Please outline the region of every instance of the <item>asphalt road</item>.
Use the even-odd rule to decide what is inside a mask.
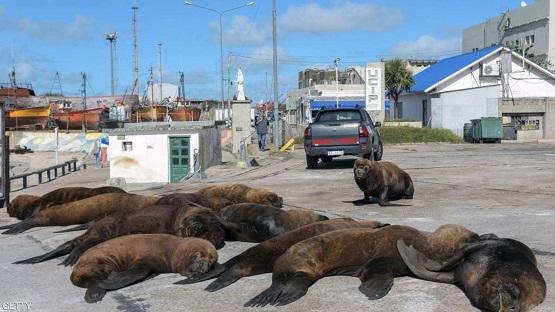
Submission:
[[[495,233],[500,236],[518,239],[536,250],[555,252],[555,191],[555,145],[542,144],[456,145],[406,145],[386,147],[384,159],[395,162],[412,176],[415,186],[415,199],[401,201],[406,207],[380,207],[376,205],[355,206],[352,201],[362,198],[362,194],[355,185],[352,174],[353,159],[339,159],[316,170],[306,170],[303,151],[297,151],[281,159],[262,159],[263,166],[244,171],[227,168],[216,170],[209,180],[191,182],[184,184],[159,187],[129,185],[131,190],[146,189],[139,193],[157,194],[197,189],[209,183],[238,182],[270,188],[282,195],[287,205],[302,207],[319,211],[331,217],[351,217],[361,219],[375,219],[390,223],[409,225],[424,230],[433,230],[444,223],[455,223],[463,225],[478,233]],[[108,294],[100,304],[86,304],[83,299],[85,290],[74,286],[69,281],[70,269],[57,265],[57,260],[35,265],[12,265],[11,262],[43,253],[74,237],[79,233],[52,234],[57,228],[38,228],[16,236],[0,235],[0,312],[6,303],[30,303],[33,311],[247,311],[242,305],[270,285],[271,274],[245,278],[217,293],[209,293],[202,290],[209,282],[185,286],[172,285],[181,278],[172,274],[161,275],[139,284]],[[407,277],[396,279],[392,290],[384,299],[369,302],[358,290],[359,280],[348,277],[331,277],[319,281],[311,287],[306,296],[286,307],[262,309],[279,311],[475,311],[461,291],[454,286],[427,282]],[[72,174],[53,182],[29,189],[28,193],[40,194],[57,187],[79,184],[86,185],[103,185],[107,177],[107,170],[88,170],[78,174]],[[548,289],[545,302],[533,311],[553,311],[555,307],[555,256],[537,255],[540,270],[547,281]],[[252,245],[247,243],[233,242],[226,245],[219,253],[222,263]],[[15,221],[8,218],[4,210],[0,210],[0,225]],[[21,311],[27,310],[25,305],[19,305]]]

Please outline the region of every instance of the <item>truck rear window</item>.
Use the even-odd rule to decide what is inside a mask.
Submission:
[[[361,121],[362,119],[361,113],[358,111],[353,111],[338,111],[320,112],[318,119],[318,121],[324,122],[333,121]]]

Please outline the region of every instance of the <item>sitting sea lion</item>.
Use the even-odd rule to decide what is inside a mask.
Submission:
[[[87,289],[85,296],[85,301],[91,303],[101,301],[107,290],[115,290],[143,280],[152,274],[161,273],[176,273],[188,277],[192,277],[206,272],[217,263],[218,255],[216,250],[210,242],[197,238],[186,238],[165,234],[137,234],[118,237],[102,243],[86,251],[78,261],[73,269],[70,279],[73,284]]]
[[[329,220],[328,217],[309,211],[297,209],[293,210],[284,210],[272,206],[253,203],[242,203],[228,206],[219,211],[219,215],[225,228],[228,233],[228,239],[247,242],[261,242],[278,235],[292,230],[305,225],[320,221]]]
[[[238,255],[225,262],[218,270],[213,270],[198,277],[177,282],[177,284],[189,284],[204,281],[213,278],[218,278],[205,288],[209,291],[216,291],[230,285],[243,277],[273,272],[272,270],[275,260],[280,256],[291,246],[301,241],[318,235],[336,230],[350,228],[379,228],[389,225],[374,221],[363,221],[359,222],[349,218],[343,218],[317,222],[306,225],[265,241],[250,248]]]
[[[196,191],[195,194],[201,195],[207,198],[219,198],[228,200],[234,204],[251,202],[249,203],[256,203],[268,205],[281,208],[283,204],[283,199],[275,193],[266,189],[260,188],[254,188],[241,184],[221,184],[219,185],[210,186]]]
[[[524,244],[512,239],[491,238],[467,245],[444,263],[440,264],[431,260],[420,252],[418,247],[408,246],[402,239],[398,243],[398,250],[405,263],[416,276],[427,280],[451,284],[455,285],[462,289],[472,305],[482,311],[501,312],[515,311],[526,312],[543,302],[546,294],[546,283],[538,269],[536,259],[531,250]]]
[[[379,206],[395,206],[394,204],[390,204],[388,200],[407,199],[412,199],[414,191],[413,182],[408,174],[393,163],[384,161],[373,161],[361,158],[355,161],[354,168],[354,175],[355,181],[359,188],[364,194],[364,201],[367,202],[371,196],[378,198]]]
[[[19,195],[7,205],[7,211],[10,216],[22,220],[29,218],[37,212],[52,205],[57,205],[79,200],[101,194],[110,193],[127,193],[123,190],[116,187],[107,186],[105,187],[92,188],[80,187],[66,187],[57,189],[42,196],[24,195]]]
[[[101,218],[117,211],[140,209],[154,204],[159,200],[159,196],[143,196],[134,194],[122,193],[111,193],[107,194],[102,194],[76,201],[71,202],[64,204],[51,206],[38,212],[30,218],[15,224],[0,227],[0,229],[10,229],[1,234],[14,234],[21,233],[31,228],[45,226],[63,226],[87,223]]]
[[[195,193],[175,193],[171,194],[162,196],[158,203],[159,204],[173,205],[177,206],[194,204],[209,208],[215,211],[218,211],[226,206],[236,203],[228,199],[217,197],[209,197]]]
[[[187,206],[178,207],[165,205],[155,205],[143,209],[131,211],[120,211],[105,217],[96,222],[83,234],[61,245],[52,251],[39,256],[16,262],[16,264],[32,264],[45,261],[68,254],[70,255],[60,264],[68,266],[74,264],[85,251],[94,246],[110,239],[124,235],[137,234],[170,234],[185,237],[197,237],[210,241],[218,249],[225,245],[225,233],[216,215],[209,209]]]
[[[285,305],[295,301],[305,295],[311,285],[319,279],[326,276],[341,275],[358,277],[362,283],[358,289],[369,298],[373,300],[378,299],[386,295],[392,287],[394,277],[406,275],[410,272],[400,257],[396,247],[397,240],[402,239],[417,246],[433,259],[447,259],[468,243],[474,242],[479,239],[478,235],[461,226],[455,225],[445,225],[440,227],[432,233],[420,231],[409,226],[392,225],[377,230],[373,229],[346,229],[329,232],[302,241],[292,246],[276,260],[273,268],[272,285],[260,294],[245,304],[245,306]]]

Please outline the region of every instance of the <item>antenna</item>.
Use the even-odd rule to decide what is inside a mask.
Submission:
[[[57,86],[59,91],[59,95],[62,96],[63,94],[61,82],[59,73],[60,72],[56,71],[54,80],[52,86],[50,90],[50,94],[53,94],[53,89],[54,91],[55,86]]]
[[[160,99],[160,103],[158,104],[161,104],[163,100],[162,88],[162,45],[160,42],[158,45],[159,69],[159,85]]]
[[[133,10],[133,17],[132,21],[133,31],[134,41],[133,45],[134,51],[134,71],[133,69],[134,77],[132,93],[134,95],[136,91],[138,95],[139,93],[140,88],[139,79],[138,53],[138,46],[137,23],[137,18],[136,14],[138,9],[138,7],[134,6],[130,8]]]
[[[115,47],[117,39],[117,32],[113,32],[115,33],[105,33],[105,38],[110,44],[110,48],[111,80],[111,95],[114,96],[116,91],[115,72]]]

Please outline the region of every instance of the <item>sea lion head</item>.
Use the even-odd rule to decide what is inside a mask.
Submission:
[[[187,277],[194,277],[209,271],[214,264],[217,263],[218,255],[214,246],[209,242],[203,239],[195,238],[189,238],[187,242],[179,246],[175,252],[175,255],[178,260],[175,269],[180,274]]]
[[[360,180],[365,180],[368,176],[369,172],[371,171],[372,167],[375,163],[366,159],[360,158],[355,161],[354,168],[353,167],[355,179]]]
[[[40,197],[36,196],[23,194],[18,196],[8,203],[7,207],[7,211],[10,217],[14,217],[20,220],[26,219],[31,216],[35,208],[33,204],[36,200],[40,199]]]
[[[433,249],[437,251],[438,258],[449,258],[454,253],[462,248],[467,244],[479,241],[479,235],[459,225],[449,224],[441,226],[434,231],[429,238],[429,243],[433,246],[441,246]]]
[[[253,189],[248,192],[246,198],[246,202],[250,202],[255,203],[272,206],[278,208],[283,208],[283,198],[279,196],[275,193],[269,190],[258,188],[260,189]]]
[[[198,208],[189,208],[187,212],[180,214],[176,219],[176,234],[182,237],[196,237],[204,239],[210,242],[218,249],[222,248],[225,244],[225,231],[221,223],[215,214],[208,209]]]

